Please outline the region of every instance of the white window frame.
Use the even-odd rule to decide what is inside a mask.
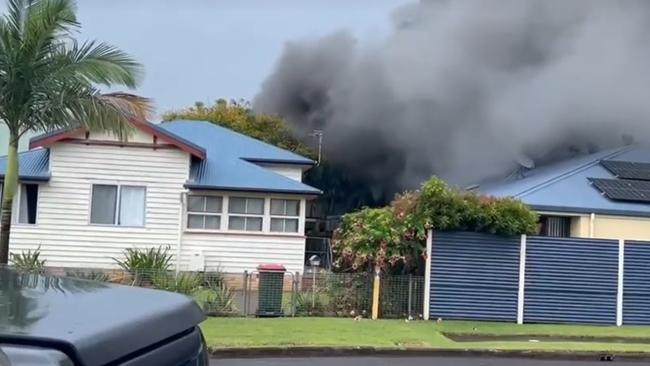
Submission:
[[[214,234],[233,235],[256,236],[271,236],[304,237],[304,230],[306,206],[306,201],[304,197],[298,196],[276,194],[278,195],[258,193],[200,190],[193,190],[185,193],[181,207],[183,211],[182,220],[185,221],[181,223],[183,232],[190,234]],[[208,229],[188,228],[188,223],[189,217],[188,204],[189,197],[193,195],[196,196],[215,196],[222,197],[222,212],[220,229]],[[270,230],[271,216],[276,217],[277,215],[270,215],[271,205],[271,199],[284,200],[294,200],[299,201],[299,216],[282,216],[282,218],[298,218],[298,232],[274,232]],[[262,199],[264,203],[263,215],[229,213],[230,198],[241,198]],[[241,216],[262,217],[262,231],[233,230],[229,229],[231,216]],[[205,214],[196,212],[195,214]]]
[[[228,221],[227,224],[226,229],[231,232],[252,233],[264,233],[268,232],[266,229],[268,220],[267,219],[268,214],[269,206],[268,198],[248,195],[233,195],[229,196],[227,210]],[[261,200],[263,205],[261,214],[237,213],[230,213],[230,199],[246,199],[245,208],[246,212],[248,208],[248,200]],[[261,226],[261,230],[247,230],[245,229],[248,218],[262,218]],[[230,229],[230,221],[232,217],[242,217],[245,219],[244,226],[244,230]]]
[[[146,185],[134,183],[129,183],[101,182],[91,182],[88,210],[88,224],[92,226],[117,227],[136,228],[145,228],[147,221],[147,213],[146,206],[148,190]],[[111,186],[116,186],[117,188],[114,222],[113,224],[95,223],[91,222],[92,214],[92,206],[93,192],[96,185]],[[119,224],[120,204],[122,187],[144,188],[143,213],[143,221],[142,225],[123,225]]]
[[[223,231],[225,219],[224,219],[227,215],[223,208],[226,207],[227,198],[222,195],[216,195],[200,193],[191,193],[186,195],[188,201],[184,204],[185,212],[184,218],[186,222],[184,226],[186,231],[197,231],[212,232]],[[189,202],[191,197],[212,197],[221,198],[221,213],[199,211],[190,211]],[[219,223],[219,229],[205,228],[205,218],[203,228],[189,228],[189,215],[208,216],[216,216],[220,218]],[[207,198],[204,202],[204,210],[207,204]]]
[[[301,213],[302,207],[300,199],[283,198],[279,198],[271,197],[269,200],[270,211],[269,228],[269,232],[273,233],[290,234],[296,234],[300,232]],[[274,214],[272,212],[272,205],[274,200],[277,201],[283,201],[284,205],[284,215]],[[297,216],[289,215],[286,214],[287,208],[287,201],[293,201],[297,202],[298,212]],[[283,231],[273,231],[271,221],[274,219],[278,219],[282,220],[283,224]],[[297,223],[296,227],[296,231],[286,231],[286,224],[287,220],[295,220]]]
[[[40,184],[36,183],[31,183],[29,182],[25,183],[19,182],[14,197],[12,204],[12,225],[23,226],[33,226],[38,225],[39,221],[39,216],[41,196],[41,188]],[[32,185],[38,186],[37,191],[36,212],[35,223],[20,223],[20,209],[22,197],[22,186],[27,184]],[[3,192],[0,192],[0,203],[3,196]],[[4,188],[3,183],[0,183],[0,188],[3,189]]]

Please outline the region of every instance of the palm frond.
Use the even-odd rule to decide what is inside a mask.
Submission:
[[[71,30],[78,26],[75,14],[75,0],[8,0],[8,12],[0,18],[0,120],[8,126],[13,135],[20,135],[30,130],[50,131],[57,128],[84,127],[94,130],[108,130],[122,138],[126,137],[131,129],[130,118],[146,119],[152,111],[151,102],[146,98],[126,93],[101,94],[96,88],[97,84],[109,86],[120,85],[133,89],[137,84],[142,71],[141,66],[132,58],[121,50],[107,44],[93,41],[81,43],[68,39]]]
[[[107,44],[90,41],[80,45],[76,42],[73,42],[72,47],[66,49],[58,48],[53,57],[53,61],[60,65],[54,76],[57,77],[64,77],[73,76],[77,78],[82,78],[87,82],[106,85],[121,84],[131,88],[135,87],[142,74],[142,67],[130,56],[117,48]]]
[[[109,131],[116,135],[119,139],[126,139],[132,130],[131,119],[146,120],[149,116],[152,110],[150,99],[126,93],[118,93],[100,94],[96,94],[78,98],[76,103],[73,103],[68,109],[74,117],[69,120],[76,121],[82,126],[92,131]]]
[[[11,32],[12,36],[17,40],[20,39],[24,23],[25,13],[27,8],[31,2],[30,0],[9,0],[7,4],[8,11],[4,18],[7,23],[8,28]]]
[[[61,42],[59,37],[63,34],[69,33],[71,29],[79,27],[75,13],[75,4],[70,0],[41,0],[34,1],[28,9],[28,15],[25,22],[22,38],[23,38],[23,54],[24,59],[37,61],[46,59],[49,52],[51,52],[51,48]]]

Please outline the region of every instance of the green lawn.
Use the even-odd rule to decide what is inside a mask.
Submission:
[[[232,347],[299,346],[384,347],[388,348],[403,347],[419,347],[449,349],[535,350],[552,351],[587,351],[646,352],[650,351],[649,344],[577,342],[542,342],[534,343],[523,341],[455,342],[443,336],[441,332],[459,334],[565,336],[600,337],[650,338],[650,327],[612,327],[557,325],[520,325],[501,323],[486,323],[449,321],[438,324],[433,322],[394,320],[366,320],[356,321],[351,319],[331,318],[292,318],[270,319],[236,318],[210,318],[201,325],[210,346],[219,348]]]

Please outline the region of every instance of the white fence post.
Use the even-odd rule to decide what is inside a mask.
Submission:
[[[517,324],[523,324],[524,318],[524,311],[525,289],[525,281],[526,259],[526,254],[527,236],[523,234],[520,241],[520,255],[519,278],[518,296],[517,313]]]
[[[424,300],[423,313],[423,320],[429,320],[430,314],[430,296],[431,276],[432,246],[433,234],[433,230],[428,230],[427,234],[426,249],[426,261],[425,270],[424,291],[423,302]]]
[[[619,239],[619,244],[618,267],[618,283],[617,296],[616,319],[616,326],[622,326],[623,322],[623,300],[624,278],[624,250],[625,242],[623,239]]]

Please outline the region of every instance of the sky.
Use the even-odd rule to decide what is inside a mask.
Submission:
[[[390,14],[396,8],[411,1],[403,0],[272,0],[78,0],[78,17],[82,25],[78,39],[95,39],[116,45],[133,56],[145,66],[145,76],[137,92],[154,100],[157,114],[191,105],[196,101],[211,102],[219,98],[234,99],[251,99],[258,91],[262,82],[271,72],[287,41],[317,38],[338,30],[346,29],[362,40],[378,39],[390,30]],[[6,151],[6,132],[3,127],[0,131],[0,155]]]
[[[374,37],[379,33],[389,31],[389,12],[405,1],[347,0],[323,0],[315,1],[293,0],[193,0],[187,1],[171,0],[80,0],[78,14],[83,26],[82,36],[110,42],[128,52],[145,65],[146,75],[139,92],[155,99],[159,112],[189,105],[198,100],[209,101],[219,98],[252,98],[258,91],[261,83],[271,71],[286,41],[319,37],[339,29],[348,29],[362,38]]]

